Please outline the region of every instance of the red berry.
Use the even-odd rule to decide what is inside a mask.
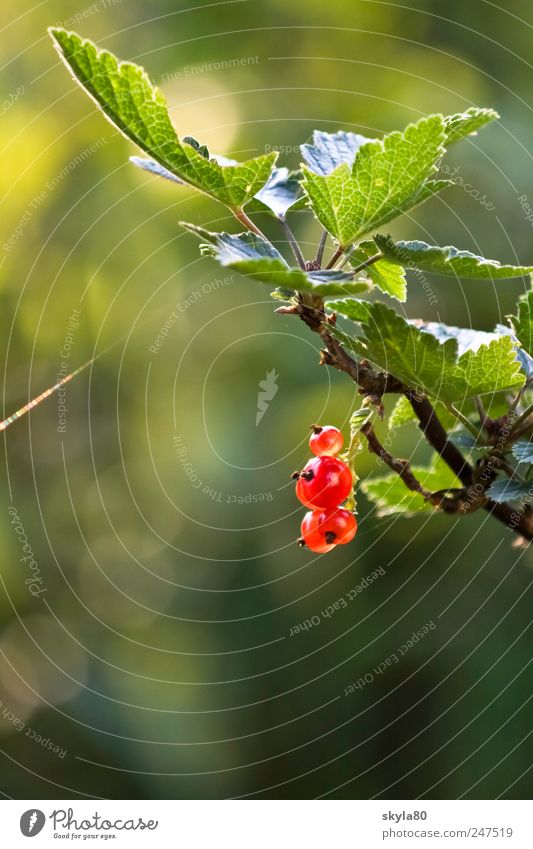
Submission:
[[[296,486],[296,494],[299,500],[307,507],[311,509],[327,509],[336,507],[347,498],[352,488],[352,475],[348,466],[336,457],[324,456],[312,458],[306,465],[303,471],[299,474]]]
[[[309,517],[306,524],[307,533],[316,541],[324,545],[339,544],[347,544],[353,539],[357,531],[357,521],[353,513],[343,508],[335,508],[335,509],[316,511],[306,514],[306,518]]]
[[[313,432],[308,443],[313,454],[317,456],[323,456],[327,455],[332,456],[338,454],[343,445],[343,436],[339,429],[333,426],[327,426],[321,427],[317,425],[312,425]]]
[[[315,518],[316,513],[312,512],[308,512],[304,517],[301,524],[301,530],[302,536],[298,543],[316,553],[327,553],[335,548],[335,543],[326,543],[324,537],[317,529]]]

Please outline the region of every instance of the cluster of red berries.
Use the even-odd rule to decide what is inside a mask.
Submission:
[[[297,480],[296,487],[296,496],[309,510],[304,517],[301,524],[302,537],[298,541],[301,546],[305,546],[317,553],[325,553],[331,551],[338,544],[346,544],[354,538],[357,530],[357,522],[353,513],[339,506],[348,498],[353,486],[352,474],[349,467],[336,456],[343,446],[343,438],[341,432],[335,427],[313,425],[309,443],[311,451],[315,456],[309,461],[301,472],[295,472],[292,478]]]

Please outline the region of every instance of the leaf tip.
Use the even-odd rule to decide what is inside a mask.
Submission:
[[[72,31],[68,32],[65,28],[56,26],[49,26],[47,31],[53,42],[56,48],[62,51],[68,39],[73,37],[80,41],[82,40],[78,34]]]

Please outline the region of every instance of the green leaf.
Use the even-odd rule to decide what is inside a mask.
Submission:
[[[142,68],[130,62],[119,63],[114,55],[106,51],[97,49],[93,43],[61,28],[50,28],[50,32],[60,56],[79,83],[94,100],[114,126],[135,143],[156,162],[176,177],[233,209],[241,209],[267,182],[277,156],[276,151],[239,164],[221,164],[214,158],[206,158],[207,150],[192,139],[179,139],[170,120],[166,101],[160,90],[152,84]]]
[[[503,334],[496,332],[492,332],[481,331],[470,328],[460,328],[443,324],[439,322],[425,322],[421,320],[412,320],[411,323],[423,331],[430,333],[443,343],[448,339],[455,339],[457,343],[458,353],[460,356],[468,350],[478,350],[481,345],[488,345],[493,341],[499,338]]]
[[[397,401],[389,417],[388,424],[390,429],[394,429],[410,422],[419,422],[408,399],[404,396],[400,396]],[[445,429],[449,432],[457,425],[457,419],[440,401],[434,401],[434,408],[438,418]],[[448,438],[452,441],[453,434]]]
[[[498,113],[493,109],[487,108],[469,107],[465,112],[448,116],[444,119],[446,131],[446,144],[448,146],[458,141],[467,136],[476,135],[478,130],[487,124],[500,117]]]
[[[444,375],[445,384],[440,391],[440,398],[445,402],[457,401],[462,402],[467,398],[477,395],[491,395],[495,393],[521,387],[524,382],[524,376],[520,370],[520,364],[516,356],[516,350],[511,339],[504,336],[493,341],[488,345],[482,345],[476,351],[468,350],[458,358],[455,368],[450,372]]]
[[[520,297],[517,306],[518,312],[517,316],[510,316],[511,323],[516,336],[521,345],[529,356],[533,356],[533,289]]]
[[[386,259],[382,259],[366,268],[365,272],[375,285],[384,293],[402,302],[406,301],[407,293],[407,287],[404,268]],[[378,253],[378,250],[373,240],[362,242],[349,254],[354,267]]]
[[[301,172],[291,172],[286,167],[274,168],[269,179],[250,202],[247,208],[248,212],[268,212],[283,221],[289,209],[293,207],[297,200],[300,192],[300,186]]]
[[[343,163],[347,163],[351,167],[361,146],[372,140],[364,136],[350,132],[340,131],[333,134],[316,130],[313,134],[313,145],[303,143],[300,148],[304,161],[311,170],[318,174],[325,175],[330,173]]]
[[[414,326],[383,304],[376,303],[368,306],[368,317],[362,325],[365,336],[352,341],[360,356],[364,356],[412,388],[426,393],[446,403],[461,402],[474,395],[484,395],[522,386],[524,380],[511,338],[507,336],[498,337],[488,345],[481,345],[476,351],[468,350],[458,357],[457,341],[451,337],[441,344],[436,337]]]
[[[185,185],[184,181],[175,176],[174,174],[154,160],[136,156],[132,156],[128,158],[132,164],[143,170],[179,184],[181,185]]]
[[[410,515],[424,511],[435,511],[434,507],[423,498],[419,493],[408,490],[399,476],[394,473],[378,477],[373,477],[366,480],[359,485],[365,494],[378,508],[378,516],[382,517],[398,513]],[[412,471],[419,482],[427,489],[433,492],[455,488],[462,486],[454,474],[443,461],[438,460],[434,467],[412,467]]]
[[[184,221],[180,224],[205,242],[201,246],[202,253],[214,257],[222,266],[232,268],[242,274],[273,286],[300,291],[308,291],[321,296],[337,295],[346,293],[367,291],[369,285],[363,281],[354,281],[352,273],[330,270],[307,272],[301,269],[289,266],[284,258],[272,244],[260,236],[250,232],[238,234],[213,233]]]
[[[416,421],[416,416],[412,407],[407,397],[401,394],[396,402],[394,407],[392,410],[388,420],[389,429],[394,429],[412,421]]]
[[[270,297],[282,301],[286,303],[291,303],[296,293],[295,290],[278,287],[270,293]]]
[[[345,247],[364,234],[413,207],[452,181],[426,182],[437,169],[437,162],[444,152],[445,130],[442,116],[434,115],[408,126],[404,132],[395,132],[362,145],[357,152],[353,166],[344,162],[328,175],[318,174],[304,165],[302,186],[309,199],[314,214],[328,231],[337,238],[341,247]]]
[[[473,437],[471,434],[464,432],[452,433],[448,438],[449,441],[468,452],[473,451],[486,452],[488,449],[486,445],[479,444]]]
[[[475,255],[468,251],[461,251],[451,246],[443,247],[431,246],[421,241],[400,241],[395,243],[389,236],[378,234],[373,239],[387,259],[402,266],[420,269],[441,274],[472,279],[488,279],[521,277],[533,272],[533,267],[502,265],[497,260],[490,260]]]
[[[513,455],[520,465],[521,464],[526,463],[533,464],[533,441],[521,441],[513,444],[512,451]]]
[[[352,413],[349,420],[351,430],[357,431],[361,429],[362,425],[366,423],[369,419],[372,414],[372,410],[367,407],[362,407]]]
[[[489,394],[521,386],[524,380],[513,339],[509,336],[459,329],[436,323],[429,323],[419,328],[416,323],[409,322],[383,304],[347,298],[328,302],[328,308],[362,325],[364,336],[350,337],[338,328],[330,328],[339,341],[359,356],[366,357],[411,388],[419,390],[441,400],[436,413],[446,418],[449,427],[453,426],[450,413],[444,408],[443,403],[463,402],[467,397]]]
[[[499,478],[493,482],[487,490],[487,496],[494,501],[498,502],[511,501],[516,501],[529,502],[533,497],[533,486],[515,480]]]
[[[287,211],[295,207],[300,189],[299,182],[301,176],[300,172],[291,172],[286,168],[274,168],[267,182],[247,205],[248,213],[259,212],[270,213],[281,220],[285,219]],[[184,181],[177,177],[154,160],[135,156],[131,156],[129,161],[141,169],[179,184],[185,185]],[[214,157],[221,164],[238,164],[237,162],[220,157]],[[204,145],[202,149],[194,139],[189,140],[194,149],[207,151]]]
[[[357,485],[359,481],[359,477],[356,466],[358,456],[363,449],[363,440],[360,432],[361,428],[366,422],[370,422],[375,414],[375,410],[364,407],[353,412],[350,416],[350,439],[347,448],[338,456],[342,461],[347,464],[352,474],[352,488],[344,507],[348,510],[357,514]]]
[[[533,357],[522,347],[517,348],[517,356],[528,381],[533,377]],[[509,335],[518,346],[520,343],[512,329],[505,325],[497,324],[494,331],[499,335]],[[527,333],[522,335],[527,339],[528,338]],[[513,315],[507,318],[513,319]]]
[[[371,305],[369,302],[351,298],[336,300],[332,300],[328,302],[328,309],[340,314],[354,321],[358,322],[365,321],[369,318]]]
[[[481,331],[470,328],[459,328],[436,322],[426,322],[414,319],[411,323],[423,330],[432,334],[441,341],[451,338],[456,339],[458,347],[458,354],[462,355],[466,350],[478,350],[481,345],[487,345],[504,335],[509,336],[514,344],[519,345],[518,340],[509,327],[497,324],[494,332]],[[533,377],[533,359],[521,348],[516,349],[516,358],[527,379]]]

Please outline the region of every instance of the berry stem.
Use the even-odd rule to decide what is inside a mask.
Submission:
[[[334,253],[326,266],[326,270],[332,269],[337,261],[343,254],[345,251],[345,247],[339,247]]]
[[[285,218],[279,219],[283,230],[299,267],[304,271],[306,268],[306,264],[299,245],[291,229]]]
[[[246,214],[243,209],[239,208],[236,209],[232,208],[232,212],[237,219],[242,224],[249,230],[262,238],[266,240],[266,238],[263,233]]]
[[[315,263],[318,267],[320,269],[322,265],[324,252],[328,236],[328,231],[324,228],[319,242],[315,259]]]
[[[361,432],[366,438],[368,443],[369,451],[375,454],[387,465],[398,474],[408,489],[417,492],[430,502],[432,497],[431,492],[422,486],[413,473],[409,464],[406,460],[394,458],[381,444],[375,432],[371,422],[367,422],[361,427]]]
[[[382,259],[383,259],[383,254],[379,252],[375,255],[372,256],[352,269],[352,274],[356,274]]]

